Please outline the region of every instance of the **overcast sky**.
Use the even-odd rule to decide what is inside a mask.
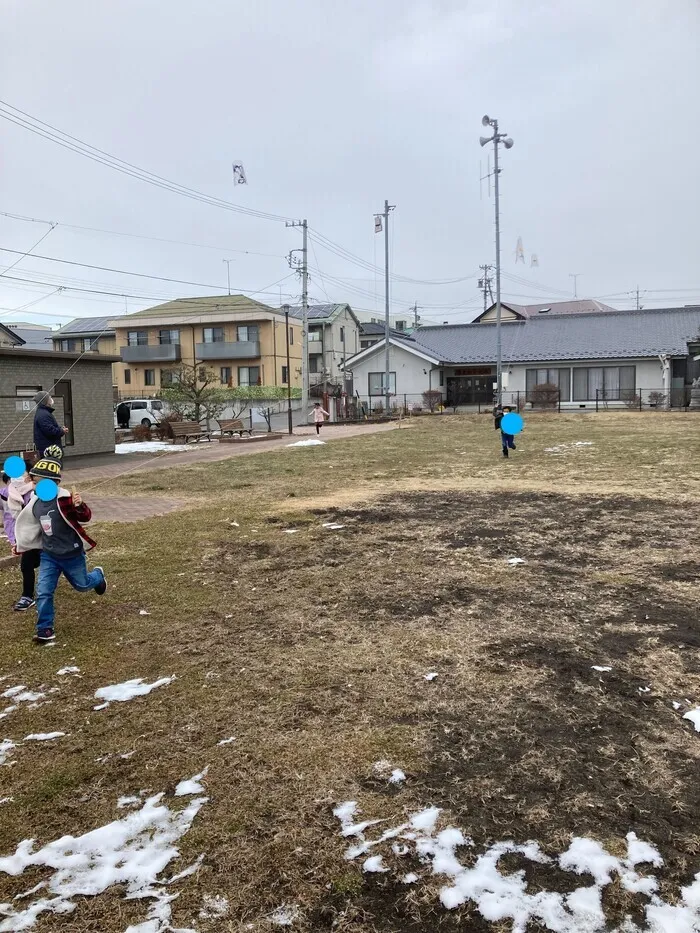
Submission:
[[[417,299],[424,322],[471,320],[479,307],[478,265],[493,261],[493,202],[478,181],[486,169],[486,151],[479,148],[482,114],[494,115],[516,143],[503,157],[502,192],[503,270],[526,284],[504,277],[503,295],[519,302],[570,296],[577,272],[579,296],[600,297],[619,307],[630,307],[628,293],[639,285],[645,307],[700,302],[700,184],[697,165],[700,148],[700,4],[695,0],[531,0],[262,0],[257,4],[238,0],[64,0],[5,3],[0,38],[0,96],[5,102],[119,158],[207,194],[275,215],[307,218],[311,228],[366,262],[383,266],[383,241],[373,233],[373,214],[391,201],[392,273],[420,280],[465,279],[445,285],[392,281],[392,312],[404,311]],[[300,285],[287,266],[285,253],[300,246],[299,230],[200,203],[129,178],[3,120],[0,211],[59,223],[34,252],[40,255],[215,286],[210,288],[149,280],[26,257],[0,279],[0,320],[63,324],[73,316],[110,315],[147,307],[169,297],[226,293],[226,258],[230,258],[231,286],[273,304],[298,299]],[[315,244],[310,252],[310,296],[383,312],[383,277]],[[0,216],[0,246],[25,252],[50,228]],[[211,249],[71,229],[67,224],[198,244]],[[68,290],[49,296],[60,285],[143,296],[128,299]],[[242,160],[250,184],[233,187],[231,161]],[[515,263],[517,237],[522,237],[526,263]],[[22,254],[0,253],[0,270]],[[31,310],[7,313],[46,295]]]

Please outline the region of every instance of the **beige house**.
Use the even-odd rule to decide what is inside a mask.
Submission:
[[[113,320],[117,352],[123,361],[116,368],[116,386],[120,397],[151,397],[172,384],[181,365],[204,367],[214,372],[221,386],[237,387],[256,386],[286,386],[290,377],[293,388],[301,385],[301,324],[290,316],[289,343],[291,374],[287,372],[285,320],[282,312],[242,295],[227,296],[179,299]]]
[[[75,319],[52,334],[53,344],[53,350],[60,352],[69,353],[109,355],[113,357],[118,356],[115,331],[110,318],[104,317],[92,317]],[[120,363],[114,362],[112,366],[112,385],[117,386]]]
[[[360,324],[355,313],[347,303],[310,305],[308,309],[308,336],[309,382],[311,388],[333,386],[345,388],[345,379],[346,361],[360,350]],[[295,317],[295,325],[300,326],[303,313],[301,306],[295,306],[290,309],[290,316]]]

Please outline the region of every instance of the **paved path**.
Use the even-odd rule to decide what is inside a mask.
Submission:
[[[313,427],[301,427],[296,429],[292,438],[287,435],[280,439],[246,445],[199,442],[188,451],[180,453],[136,454],[119,454],[80,458],[74,466],[70,458],[64,462],[65,485],[69,487],[74,483],[87,493],[92,488],[98,488],[102,480],[113,479],[126,473],[148,472],[149,470],[179,467],[194,463],[221,461],[232,457],[263,453],[270,450],[277,450],[297,441],[316,434]],[[341,425],[337,427],[325,427],[321,438],[327,443],[333,443],[333,440],[366,435],[396,429],[397,422],[370,425]],[[96,497],[90,496],[90,503]]]

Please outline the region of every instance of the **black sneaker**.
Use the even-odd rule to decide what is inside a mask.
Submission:
[[[94,592],[99,595],[104,595],[107,589],[106,577],[104,573],[104,569],[99,566],[94,568],[96,570],[101,570],[103,577],[103,582],[99,584],[94,588]]]
[[[53,629],[47,629],[40,633],[38,632],[33,636],[33,640],[35,644],[44,644],[53,643],[55,640],[55,634]]]
[[[508,459],[509,455],[508,451],[505,447],[503,450],[503,456]]]
[[[30,597],[22,596],[15,604],[12,609],[17,612],[23,612],[29,610],[35,606],[35,600]]]

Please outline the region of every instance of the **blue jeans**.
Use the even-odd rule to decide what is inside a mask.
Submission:
[[[41,635],[53,629],[55,616],[54,605],[54,594],[62,572],[73,589],[81,592],[93,590],[105,580],[101,570],[88,571],[85,553],[65,558],[58,558],[42,550],[36,596],[37,610],[38,611],[37,634]]]
[[[516,449],[514,439],[514,435],[508,434],[502,431],[501,430],[502,445],[504,450],[511,449]]]

